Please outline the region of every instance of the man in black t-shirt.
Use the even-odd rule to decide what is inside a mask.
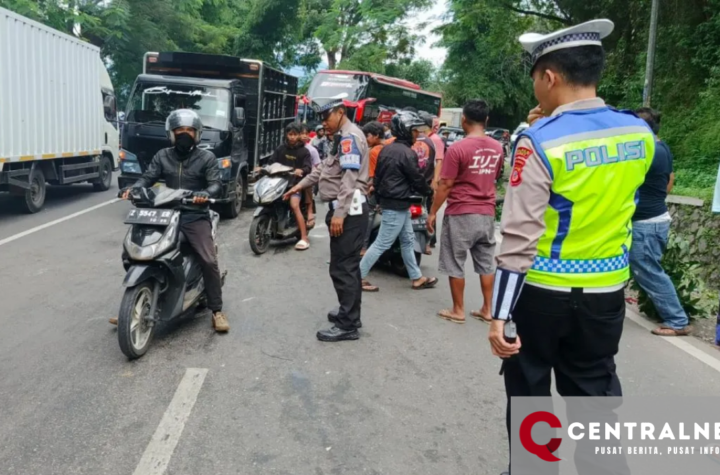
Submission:
[[[657,138],[656,149],[652,164],[644,183],[638,190],[638,203],[633,219],[633,237],[630,255],[630,262],[633,278],[643,290],[647,293],[664,322],[652,333],[662,336],[684,336],[689,334],[691,330],[688,317],[681,305],[672,281],[663,269],[660,262],[667,243],[671,220],[666,204],[667,195],[671,191],[674,179],[673,168],[673,158],[668,145]],[[646,121],[657,137],[659,131],[660,115],[656,110],[648,108],[637,109],[637,114]]]
[[[268,161],[268,165],[278,163],[295,169],[295,177],[291,185],[295,185],[304,177],[310,174],[312,170],[312,159],[310,153],[301,139],[302,124],[294,122],[287,125],[285,130],[286,136],[285,142],[278,147]],[[300,207],[302,197],[300,193],[294,193],[290,199],[290,204],[295,216],[301,236],[300,241],[296,244],[295,249],[300,251],[309,249],[309,240],[306,223]]]

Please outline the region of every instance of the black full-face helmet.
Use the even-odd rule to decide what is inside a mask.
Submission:
[[[195,111],[188,109],[179,109],[170,113],[166,121],[166,133],[172,144],[175,145],[176,138],[174,131],[181,127],[189,127],[195,129],[195,143],[200,144],[203,129],[203,125],[199,116]]]
[[[398,140],[407,141],[412,141],[413,137],[412,130],[425,126],[425,122],[420,118],[417,113],[408,111],[400,111],[392,117],[391,124],[391,132]]]

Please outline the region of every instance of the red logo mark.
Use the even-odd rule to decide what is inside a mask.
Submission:
[[[524,147],[519,147],[515,153],[513,170],[511,174],[510,181],[510,185],[514,187],[520,185],[522,182],[522,172],[525,165],[528,159],[533,153],[531,149]]]
[[[545,445],[540,445],[534,442],[532,435],[532,430],[535,425],[540,422],[545,422],[552,428],[561,428],[561,422],[554,414],[542,411],[529,414],[523,421],[520,427],[520,442],[527,451],[537,456],[541,459],[548,462],[557,462],[562,460],[554,455],[553,452],[557,451],[562,441],[560,438],[553,438]]]
[[[342,153],[345,154],[350,154],[352,150],[353,140],[351,139],[345,139],[341,141],[341,145]]]

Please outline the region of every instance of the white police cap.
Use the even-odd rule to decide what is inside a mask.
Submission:
[[[599,19],[590,21],[544,35],[536,33],[527,33],[520,36],[519,40],[525,50],[531,54],[532,58],[532,64],[534,65],[540,57],[548,53],[562,49],[591,45],[602,46],[602,40],[611,34],[614,28],[613,22],[606,19]]]

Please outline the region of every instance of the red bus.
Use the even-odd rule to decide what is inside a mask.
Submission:
[[[397,111],[409,106],[413,107],[420,111],[428,112],[439,117],[441,112],[442,100],[442,94],[423,91],[419,85],[406,80],[386,76],[374,73],[340,70],[322,70],[317,73],[310,84],[307,96],[300,104],[300,115],[308,120],[312,121],[307,107],[303,107],[303,102],[307,103],[314,98],[342,98],[351,111],[349,116],[355,122],[361,125],[374,120],[382,122],[389,122],[391,118]]]

